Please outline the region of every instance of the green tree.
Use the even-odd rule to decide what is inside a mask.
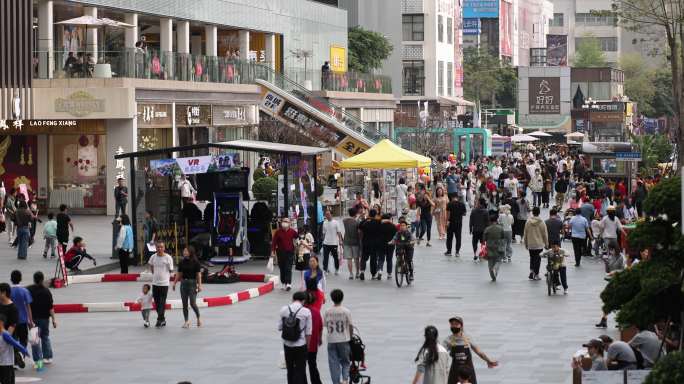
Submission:
[[[651,103],[653,110],[653,117],[667,116],[670,117],[675,116],[676,106],[672,91],[672,75],[670,69],[667,67],[656,70],[653,81],[655,92],[654,97]]]
[[[366,30],[358,26],[350,29],[348,33],[349,63],[349,69],[365,73],[368,73],[381,67],[383,60],[387,59],[393,50],[393,46],[385,36],[377,32]]]
[[[575,51],[574,67],[579,68],[604,67],[607,65],[605,55],[601,48],[599,40],[594,35],[586,35],[581,40]]]
[[[630,134],[631,141],[637,148],[642,155],[641,167],[640,172],[643,175],[652,175],[659,163],[668,162],[673,150],[673,146],[668,137],[664,135],[634,135]]]
[[[654,81],[655,79],[655,71],[648,68],[640,54],[635,53],[631,53],[620,56],[619,65],[624,72],[624,94],[628,96],[632,101],[637,102],[639,112],[647,116],[655,116],[653,103],[656,92]]]
[[[516,89],[517,77],[516,71],[510,65],[503,63],[496,57],[483,50],[471,47],[464,50],[464,94],[467,99],[473,100],[479,105],[485,102],[493,107],[497,106],[497,102],[507,107],[514,107],[516,103],[515,90]]]
[[[677,352],[671,353],[660,358],[644,381],[644,384],[679,384],[684,383],[684,352],[679,351]]]
[[[616,320],[621,327],[636,325],[647,326],[661,320],[670,320],[677,324],[681,324],[681,313],[684,296],[682,289],[682,274],[684,270],[684,259],[682,251],[684,247],[684,239],[681,233],[681,179],[677,177],[663,180],[650,191],[644,205],[645,211],[654,215],[641,222],[629,233],[629,244],[631,249],[651,249],[651,260],[642,262],[631,268],[618,273],[612,278],[601,294],[605,313],[617,311]]]

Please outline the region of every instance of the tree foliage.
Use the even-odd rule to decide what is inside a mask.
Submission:
[[[349,29],[348,38],[349,57],[348,61],[350,70],[368,73],[381,67],[383,60],[387,59],[392,52],[393,47],[389,40],[383,35],[377,32],[366,30],[358,26]]]
[[[497,57],[476,48],[471,47],[464,50],[464,94],[466,99],[474,100],[478,103],[487,103],[493,107],[497,105],[508,107],[515,107],[516,103],[516,96],[515,92],[517,80],[517,74],[514,68],[507,64],[500,61]]]
[[[621,327],[636,325],[650,325],[659,320],[668,319],[678,323],[684,300],[681,277],[684,266],[684,257],[682,253],[684,242],[681,232],[681,179],[677,177],[663,180],[651,190],[644,204],[645,211],[650,213],[652,217],[638,223],[635,229],[629,233],[629,246],[638,249],[648,248],[653,251],[651,261],[643,262],[614,276],[600,295],[604,304],[603,308],[606,313],[618,311],[616,319]]]
[[[669,83],[671,80],[671,74],[669,68],[663,68],[653,69],[648,67],[640,54],[636,53],[631,53],[620,56],[619,65],[624,72],[624,94],[628,96],[633,101],[637,102],[637,107],[640,114],[650,117],[673,116],[674,110],[672,95],[672,88]]]
[[[580,43],[576,48],[575,52],[574,67],[579,68],[604,67],[607,66],[605,55],[601,48],[599,40],[594,35],[587,35],[581,39]]]
[[[668,354],[660,358],[644,381],[644,384],[679,384],[684,383],[684,352],[680,351]]]
[[[642,175],[650,176],[655,168],[657,168],[658,163],[669,162],[673,150],[673,146],[668,137],[664,135],[634,135],[630,134],[631,141],[638,149],[642,153],[641,169],[640,171]]]

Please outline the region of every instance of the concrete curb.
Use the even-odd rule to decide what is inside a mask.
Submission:
[[[231,305],[263,295],[273,291],[279,280],[278,276],[262,274],[239,274],[240,282],[262,282],[263,284],[257,287],[231,293],[225,296],[200,298],[197,303],[198,307],[210,307]],[[99,303],[61,304],[54,304],[54,309],[56,313],[113,312],[122,312],[141,311],[140,304],[133,302],[103,302]],[[108,274],[78,275],[69,277],[69,284],[99,283],[106,282],[140,282],[151,281],[151,274],[147,273],[141,274]],[[166,301],[166,310],[175,309],[182,309],[182,304],[181,300],[176,299]]]

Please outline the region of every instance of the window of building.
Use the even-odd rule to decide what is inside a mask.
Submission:
[[[424,87],[425,83],[425,72],[424,61],[420,60],[415,60],[413,61],[403,61],[402,65],[403,73],[402,72],[403,80],[403,95],[408,96],[423,96],[425,93]]]
[[[617,37],[588,37],[584,38],[575,38],[575,45],[576,49],[581,46],[585,39],[596,39],[598,42],[602,51],[607,52],[617,52],[618,48]]]
[[[403,41],[424,41],[424,15],[402,15],[402,35]]]
[[[449,96],[453,96],[453,63],[449,62],[447,64],[447,95]]]
[[[444,26],[443,17],[442,15],[438,15],[438,42],[444,42]]]
[[[549,20],[549,26],[552,27],[560,27],[564,26],[564,14],[562,13],[554,13],[553,18]]]
[[[445,95],[444,94],[444,62],[439,60],[438,65],[438,94],[441,96]]]
[[[449,44],[453,44],[453,19],[451,18],[447,18],[447,27],[446,25],[447,31],[447,43]]]
[[[617,22],[617,17],[613,14],[604,14],[582,13],[576,13],[575,17],[575,21],[576,25],[581,26],[616,26]]]

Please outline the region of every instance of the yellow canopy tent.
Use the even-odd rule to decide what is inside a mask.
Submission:
[[[371,148],[360,154],[344,160],[339,163],[340,168],[345,169],[401,169],[427,167],[431,165],[431,159],[429,158],[404,149],[398,146],[388,139],[384,139],[376,144]]]

